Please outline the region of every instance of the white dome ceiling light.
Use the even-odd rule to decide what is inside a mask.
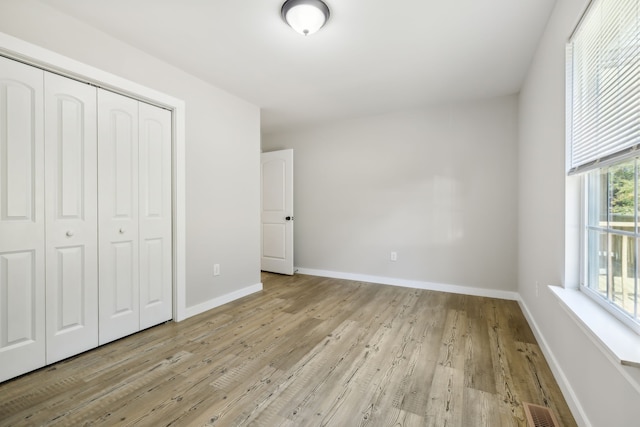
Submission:
[[[330,15],[329,7],[322,0],[286,0],[281,9],[281,14],[286,23],[290,26],[297,32],[306,36],[314,33],[324,26]]]

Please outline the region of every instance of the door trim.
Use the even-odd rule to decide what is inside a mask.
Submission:
[[[179,99],[59,54],[52,51],[0,32],[0,55],[83,82],[87,83],[164,108],[172,111],[172,226],[173,251],[172,255],[173,277],[173,321],[180,321],[188,318],[186,303],[186,262],[185,189],[185,127],[186,121],[185,102]]]

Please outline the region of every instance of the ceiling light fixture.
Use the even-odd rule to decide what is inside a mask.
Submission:
[[[283,5],[281,11],[282,19],[297,32],[306,36],[314,33],[324,26],[330,15],[329,7],[322,0],[287,0]]]

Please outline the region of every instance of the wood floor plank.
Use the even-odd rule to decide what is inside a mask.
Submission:
[[[536,341],[532,331],[525,318],[521,314],[520,310],[516,301],[503,301],[498,307],[498,312],[504,320],[506,326],[503,330],[508,331],[511,338],[515,341],[527,343],[536,343]]]
[[[563,398],[559,389],[552,384],[547,382],[554,379],[547,374],[550,369],[538,345],[527,343],[517,343],[516,347],[524,359],[523,364],[526,364],[529,375],[528,387],[532,390],[531,395],[526,401],[535,404],[549,407],[553,410],[562,425],[572,425],[574,419],[566,417],[568,414],[563,410],[562,406],[558,406],[558,402],[563,402]]]
[[[426,426],[461,426],[464,409],[463,403],[464,389],[464,373],[461,369],[449,366],[438,364],[435,369],[433,382],[432,380],[428,404],[425,413]]]
[[[465,407],[462,416],[463,425],[482,427],[514,427],[519,424],[504,412],[500,410],[500,406],[498,398],[495,394],[480,390],[465,387],[464,392],[464,397]]]
[[[402,403],[397,401],[400,396],[405,397],[401,390],[405,390],[409,378],[413,373],[419,357],[416,349],[420,344],[416,341],[417,332],[416,324],[412,322],[402,322],[391,328],[386,335],[387,343],[383,342],[376,348],[389,348],[389,351],[378,351],[371,355],[371,361],[362,364],[352,376],[352,380],[356,393],[351,395],[351,401],[347,401],[338,415],[345,421],[351,418],[358,421],[357,425],[364,426],[386,425],[390,418],[397,418],[402,411]]]
[[[424,414],[430,397],[425,391],[425,385],[433,383],[433,377],[438,360],[439,354],[436,350],[440,348],[444,331],[444,323],[436,320],[435,309],[428,309],[423,312],[424,319],[416,319],[416,336],[413,351],[410,353],[402,384],[396,391],[392,403],[393,408],[397,408],[401,412],[407,412],[417,415],[420,419],[424,419]]]
[[[487,343],[490,341],[489,336],[489,324],[482,308],[487,303],[486,299],[482,299],[476,304],[469,304],[474,309],[468,310],[467,314],[468,318],[466,336],[465,361],[464,367],[465,379],[465,387],[477,390],[481,390],[492,394],[496,394],[496,386],[493,363],[490,351],[487,351]]]
[[[500,302],[494,300],[488,308],[489,331],[489,346],[492,358],[496,387],[496,391],[500,404],[501,411],[511,417],[520,426],[525,426],[526,422],[520,399],[517,394],[514,379],[511,374],[511,369],[509,357],[507,348],[512,341],[509,336],[508,329],[505,333],[506,323],[501,316],[499,308]]]
[[[264,290],[178,323],[166,323],[23,376],[0,384],[0,426],[21,426],[283,426],[525,426],[522,401],[550,406],[565,427],[575,427],[575,422],[530,329],[516,302],[303,275],[285,276],[263,273]]]

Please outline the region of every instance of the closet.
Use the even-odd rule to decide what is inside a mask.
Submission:
[[[171,112],[155,106],[8,59],[0,57],[0,382],[162,322],[172,319],[171,162]]]

